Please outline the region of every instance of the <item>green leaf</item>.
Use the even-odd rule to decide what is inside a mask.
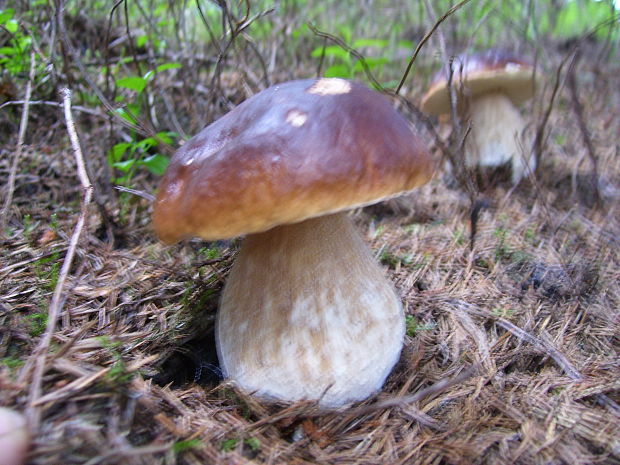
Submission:
[[[387,40],[377,39],[358,39],[353,42],[352,48],[357,48],[368,47],[381,48],[385,48],[387,44]]]
[[[259,439],[254,437],[252,437],[245,439],[244,442],[251,450],[256,452],[256,451],[260,450],[260,443]]]
[[[18,22],[14,19],[10,19],[5,23],[5,27],[8,32],[12,34],[14,34],[19,28]]]
[[[163,143],[167,144],[171,144],[173,143],[172,136],[176,136],[176,133],[172,132],[160,132],[156,134],[157,138]]]
[[[122,142],[124,143],[119,143],[115,144],[109,152],[108,160],[110,165],[121,160],[126,151],[130,148],[131,144]]]
[[[163,155],[159,154],[155,154],[144,159],[141,163],[144,166],[152,173],[158,176],[163,175],[169,163],[169,158]]]
[[[143,152],[145,152],[152,147],[157,143],[155,139],[150,137],[144,139],[140,141],[135,144],[135,147]]]
[[[399,47],[411,49],[413,50],[414,46],[413,42],[408,40],[400,40],[397,42],[397,46]]]
[[[136,163],[136,159],[131,159],[129,160],[116,162],[112,164],[112,168],[113,167],[125,173],[129,171],[134,164]]]
[[[350,78],[351,76],[351,72],[349,67],[344,65],[334,65],[327,68],[324,73],[324,77],[329,77]]]
[[[143,47],[148,41],[148,36],[146,35],[141,35],[136,38],[136,46],[139,48]]]
[[[14,55],[18,53],[19,51],[14,47],[0,47],[0,55]]]
[[[611,18],[613,14],[613,10],[610,6],[608,2],[588,0],[582,2],[578,2],[573,0],[565,4],[560,11],[557,18],[556,27],[554,31],[555,35],[562,37],[577,37],[589,30]],[[604,38],[610,26],[599,28],[596,35]]]
[[[297,40],[302,34],[306,34],[309,30],[308,26],[304,22],[300,27],[296,28],[292,31],[291,35],[294,40]]]
[[[147,79],[137,76],[133,76],[129,77],[126,77],[116,80],[116,85],[120,87],[126,88],[137,92],[139,93],[143,91],[147,83]]]
[[[160,65],[156,67],[156,71],[159,72],[171,69],[176,69],[181,68],[181,64],[179,63],[175,63],[169,62],[171,63],[165,63]]]
[[[203,447],[203,443],[199,438],[189,439],[190,440],[179,441],[173,444],[172,449],[175,453],[183,452],[183,451],[191,449],[198,449]]]
[[[232,450],[237,446],[238,440],[234,438],[230,438],[232,439],[227,439],[223,440],[220,444],[220,450],[223,452],[228,452]]]
[[[126,105],[126,111],[132,115],[135,116],[139,115],[140,111],[140,105],[137,103],[130,103]]]
[[[337,29],[340,35],[345,43],[349,43],[351,42],[352,34],[352,28],[348,25],[342,24],[337,27]]]
[[[388,59],[381,57],[380,58],[366,57],[364,61],[370,70],[374,69],[379,66],[388,63],[389,61]],[[358,60],[353,67],[353,72],[363,71],[364,68],[361,60]]]
[[[330,57],[335,57],[341,59],[346,62],[350,61],[349,53],[345,50],[338,46],[329,46],[325,48],[325,53],[324,51],[325,56]],[[318,57],[322,56],[323,52],[323,47],[318,47],[311,52],[311,57]]]
[[[129,122],[133,124],[137,123],[136,122],[136,119],[129,113],[124,109],[126,108],[119,108],[115,109],[115,111],[120,117]]]
[[[0,24],[3,24],[13,17],[14,11],[13,9],[7,9],[5,10],[0,10]]]
[[[325,47],[321,46],[322,47],[318,47],[313,50],[312,51],[310,55],[311,55],[311,57],[317,58],[323,55]]]

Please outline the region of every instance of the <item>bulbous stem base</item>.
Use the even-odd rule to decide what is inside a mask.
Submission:
[[[365,398],[380,388],[399,357],[404,337],[404,320],[402,306],[393,288],[346,214],[334,214],[272,229],[246,238],[232,269],[223,293],[217,325],[218,352],[224,373],[245,391],[266,398],[286,401],[317,400],[322,407],[334,407]]]

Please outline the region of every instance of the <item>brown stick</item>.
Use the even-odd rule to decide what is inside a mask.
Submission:
[[[577,48],[574,59],[568,69],[567,83],[571,97],[572,108],[577,120],[578,125],[588,156],[590,160],[592,169],[591,178],[591,185],[593,190],[595,201],[597,206],[601,207],[601,198],[599,188],[598,161],[588,129],[585,122],[583,107],[579,99],[579,95],[577,87],[577,81],[575,76],[576,72],[577,64],[580,58],[580,50]]]
[[[548,104],[541,121],[538,125],[533,144],[533,150],[536,161],[536,170],[539,171],[541,164],[542,152],[544,148],[545,130],[555,103],[556,97],[561,84],[562,71],[568,60],[573,55],[567,55],[562,61],[556,71],[556,75],[554,85]]]
[[[422,47],[429,39],[442,22],[459,9],[471,0],[463,0],[455,5],[447,11],[446,11],[426,34],[422,39],[416,48],[408,64],[404,74],[395,91],[397,95],[403,86],[414,63]]]
[[[18,166],[22,153],[28,121],[29,112],[32,88],[32,84],[34,80],[35,66],[35,55],[33,47],[30,54],[30,67],[29,74],[23,106],[19,129],[17,147],[11,165],[5,200],[0,216],[0,236],[4,235],[4,231],[7,224],[9,211],[12,203],[15,187],[16,174]]]
[[[63,101],[67,129],[72,146],[77,166],[77,173],[84,192],[80,214],[71,238],[70,242],[49,307],[47,323],[45,332],[36,349],[29,359],[20,376],[21,378],[30,371],[30,367],[34,364],[34,369],[30,385],[26,413],[30,430],[36,430],[40,424],[41,408],[37,403],[42,393],[42,380],[46,367],[47,354],[56,328],[56,323],[61,312],[64,300],[63,295],[65,283],[75,255],[80,236],[85,224],[88,206],[91,202],[93,189],[92,185],[88,177],[85,164],[71,112],[71,100],[69,88],[62,88],[61,93]]]

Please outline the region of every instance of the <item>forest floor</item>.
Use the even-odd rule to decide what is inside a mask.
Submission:
[[[474,245],[470,248],[470,200],[440,168],[431,183],[405,197],[351,213],[400,294],[408,316],[406,342],[400,360],[381,392],[361,404],[331,412],[318,411],[313,404],[274,405],[257,401],[218,379],[212,328],[220,293],[240,241],[209,243],[196,239],[168,247],[158,241],[150,228],[150,200],[130,195],[105,206],[116,224],[106,224],[95,201],[88,207],[76,254],[56,303],[60,311],[55,326],[48,325],[48,312],[80,213],[83,194],[60,108],[33,107],[27,142],[18,165],[14,197],[0,261],[0,404],[28,411],[37,428],[28,462],[34,464],[198,464],[213,463],[466,464],[473,463],[558,464],[620,463],[620,151],[620,67],[586,60],[581,61],[579,97],[598,162],[600,203],[593,197],[590,162],[567,91],[562,91],[548,122],[549,135],[537,175],[514,188],[502,182],[482,193],[488,205],[480,211]],[[97,152],[105,128],[96,117],[75,111],[77,130],[85,157]],[[8,179],[12,156],[1,156],[0,180]],[[156,191],[156,179],[139,172],[144,190]],[[94,200],[119,196],[100,186]],[[97,180],[105,177],[105,165],[95,164]]]

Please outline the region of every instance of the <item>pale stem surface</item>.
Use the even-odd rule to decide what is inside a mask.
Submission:
[[[323,407],[333,407],[365,398],[380,388],[399,357],[404,337],[404,319],[400,299],[346,214],[335,214],[280,227],[247,237],[232,269],[223,294],[218,321],[218,349],[224,374],[244,390],[262,397],[287,401],[306,399],[319,400]]]
[[[466,159],[468,166],[495,167],[510,162],[512,171],[512,183],[517,183],[526,173],[528,166],[527,158],[529,158],[529,169],[533,169],[534,158],[524,153],[523,148],[529,146],[521,143],[521,137],[525,127],[525,123],[519,111],[513,104],[510,99],[500,92],[493,92],[484,94],[473,99],[470,105],[470,116],[471,132],[466,144]]]

